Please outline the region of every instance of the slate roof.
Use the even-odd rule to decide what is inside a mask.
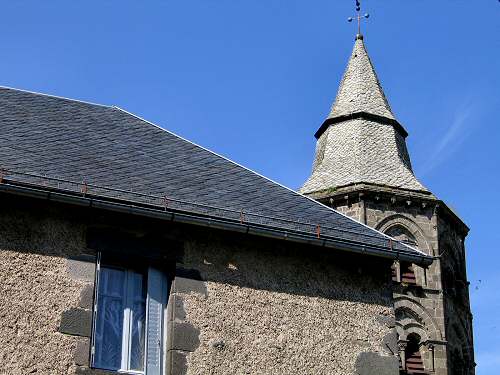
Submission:
[[[361,36],[356,41],[334,103],[326,121],[315,135],[318,137],[316,153],[312,174],[300,190],[304,194],[312,193],[359,183],[365,183],[424,192],[429,192],[414,175],[405,140],[407,133],[396,120],[384,93]]]
[[[417,255],[421,253],[400,243],[389,241],[388,237],[333,210],[255,173],[233,162],[116,107],[98,105],[7,88],[0,88],[0,168],[4,171],[3,180],[71,191],[84,191],[96,195],[134,203],[146,203],[192,213],[254,223],[267,227],[313,234],[320,228],[321,235],[381,248],[388,252],[400,251]]]

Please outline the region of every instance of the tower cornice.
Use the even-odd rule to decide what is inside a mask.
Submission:
[[[438,198],[433,194],[427,191],[422,191],[398,188],[368,183],[356,183],[332,189],[327,189],[308,194],[306,195],[329,206],[336,206],[336,202],[342,201],[353,202],[370,199],[377,201],[388,201],[394,204],[402,204],[408,206],[433,207],[440,216],[446,218],[456,226],[465,238],[470,230],[469,228],[454,210],[453,210],[442,200]]]
[[[364,111],[360,111],[349,114],[328,118],[324,122],[314,135],[316,139],[319,139],[322,134],[327,130],[329,126],[342,122],[355,119],[363,119],[368,120],[379,123],[386,124],[394,126],[399,133],[405,139],[408,135],[407,131],[404,128],[396,119],[378,115]]]

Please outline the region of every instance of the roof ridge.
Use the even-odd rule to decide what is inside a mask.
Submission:
[[[395,240],[386,234],[379,231],[344,214],[308,196],[298,192],[257,172],[234,161],[226,157],[189,140],[169,130],[163,128],[156,124],[141,117],[116,106],[111,107],[125,113],[161,130],[210,153],[233,164],[250,172],[298,196],[306,199],[315,204],[327,209],[332,212],[340,215],[346,218],[350,221],[369,229],[370,232],[375,232],[393,241]],[[399,241],[397,242],[419,253],[428,256],[425,253]]]
[[[80,100],[51,94],[43,93],[35,91],[28,90],[16,88],[2,85],[0,85],[0,90],[5,89],[25,93],[47,97],[57,99],[84,104],[102,107],[107,108],[113,108],[113,106],[96,103],[88,101]]]

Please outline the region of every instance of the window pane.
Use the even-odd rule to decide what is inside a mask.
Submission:
[[[131,287],[133,288],[132,292],[131,327],[130,366],[131,370],[144,371],[145,332],[146,300],[146,289],[143,275],[135,273],[131,274]]]
[[[94,365],[97,367],[116,370],[121,368],[122,348],[123,320],[123,316],[125,301],[125,272],[121,270],[106,268],[101,268],[98,296],[98,306],[95,335],[95,361]]]

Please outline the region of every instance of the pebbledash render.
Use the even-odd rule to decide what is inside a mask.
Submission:
[[[132,257],[139,261],[147,261],[162,270],[171,281],[167,310],[165,314],[164,374],[373,374],[372,369],[379,369],[378,374],[397,374],[398,367],[394,314],[390,292],[389,262],[383,259],[329,251],[320,248],[199,227],[173,224],[149,218],[43,201],[32,198],[14,198],[2,195],[0,278],[2,288],[0,309],[1,329],[0,374],[112,374],[117,372],[91,369],[92,325],[96,258],[98,251],[116,254],[122,260]]]
[[[312,174],[302,187],[301,192],[365,224],[419,249],[436,259],[428,268],[400,260],[393,265],[393,294],[402,374],[475,374],[472,328],[464,243],[469,229],[455,213],[418,181],[413,172],[405,140],[408,133],[396,119],[385,96],[366,50],[362,35],[357,35],[354,48],[330,114],[316,133],[317,145]]]
[[[110,107],[7,88],[0,88],[0,205],[0,375],[51,374],[105,375],[121,373],[151,375],[218,374],[398,374],[399,363],[395,314],[392,295],[391,265],[397,259],[427,267],[434,261],[430,255],[360,223],[312,199],[284,187],[241,166],[116,107]]]

